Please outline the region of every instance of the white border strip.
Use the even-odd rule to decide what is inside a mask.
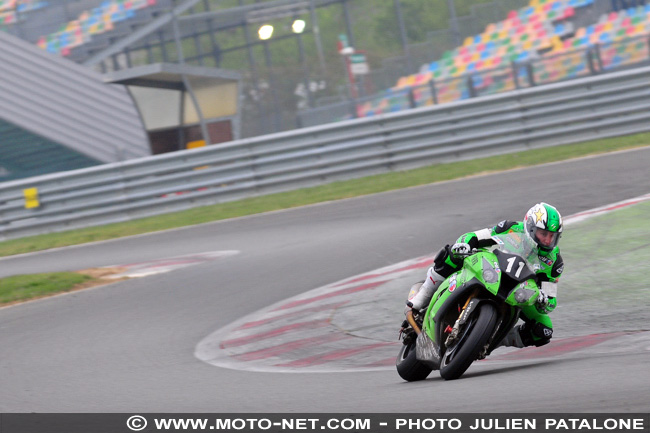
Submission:
[[[642,196],[622,201],[574,214],[564,218],[564,225],[567,225],[583,221],[590,218],[615,211],[622,208],[650,200],[650,193],[649,193]]]

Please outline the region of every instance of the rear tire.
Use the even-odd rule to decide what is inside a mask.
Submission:
[[[491,335],[497,322],[497,311],[494,305],[490,303],[482,303],[476,313],[470,318],[470,322],[462,331],[458,342],[446,350],[442,358],[441,363],[440,376],[447,380],[457,379],[465,372],[483,349]]]
[[[416,359],[416,344],[415,340],[410,344],[406,344],[401,347],[396,360],[396,368],[401,378],[407,381],[417,381],[426,379],[432,370],[423,363]]]

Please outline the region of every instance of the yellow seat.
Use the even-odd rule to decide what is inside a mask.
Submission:
[[[636,35],[640,35],[645,33],[645,24],[643,23],[641,23],[634,26],[634,34]]]

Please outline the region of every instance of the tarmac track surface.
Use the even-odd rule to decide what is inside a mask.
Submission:
[[[645,372],[650,356],[648,333],[614,333],[616,326],[594,328],[591,339],[610,339],[611,344],[596,344],[584,350],[510,359],[507,354],[498,359],[474,364],[460,380],[444,382],[434,372],[426,382],[404,383],[390,366],[373,371],[291,373],[241,370],[213,366],[194,357],[197,346],[206,337],[249,314],[314,289],[413,258],[430,255],[465,231],[489,226],[505,218],[518,219],[536,201],[550,201],[567,215],[650,192],[650,148],[489,175],[154,234],[0,260],[0,276],[134,263],[216,251],[230,252],[208,261],[163,273],[79,292],[0,309],[0,412],[480,412],[487,411],[576,412],[650,411],[647,395],[650,379]],[[555,331],[559,342],[577,337],[567,328]],[[402,319],[400,305],[393,318],[396,331]],[[370,296],[366,298],[368,314],[378,307]]]

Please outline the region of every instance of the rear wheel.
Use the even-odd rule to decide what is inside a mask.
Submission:
[[[399,375],[406,381],[413,381],[424,380],[431,373],[432,369],[416,359],[416,343],[414,338],[412,343],[402,345],[398,354],[396,361],[396,367]]]
[[[456,379],[462,375],[485,347],[497,323],[497,309],[490,303],[482,303],[477,312],[472,315],[461,331],[459,337],[451,346],[447,348],[442,358],[441,363],[440,376],[447,380]]]

